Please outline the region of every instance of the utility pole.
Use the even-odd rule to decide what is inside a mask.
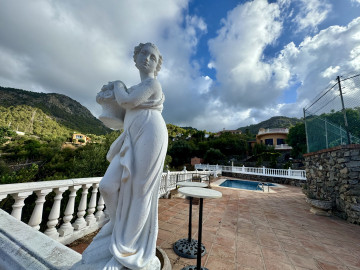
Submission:
[[[337,78],[340,94],[342,106],[342,110],[344,115],[345,128],[347,133],[348,144],[351,144],[350,134],[349,131],[347,119],[346,112],[344,104],[343,96],[342,91],[341,85],[340,76],[337,76]]]

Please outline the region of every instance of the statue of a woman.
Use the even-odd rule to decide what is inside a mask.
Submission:
[[[160,269],[160,263],[155,255],[158,226],[158,193],[168,141],[167,129],[161,113],[163,108],[164,97],[160,83],[156,79],[157,72],[161,69],[162,57],[158,49],[154,44],[148,43],[144,44],[140,43],[134,50],[134,60],[140,73],[141,82],[137,85],[128,88],[120,81],[111,82],[103,87],[98,102],[108,99],[113,105],[115,101],[124,111],[124,119],[119,119],[119,123],[123,122],[124,131],[111,146],[107,156],[110,164],[100,184],[100,191],[103,196],[110,220],[101,230],[83,254],[82,265],[78,268],[115,270],[124,269]]]

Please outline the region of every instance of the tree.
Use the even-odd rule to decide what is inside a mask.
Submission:
[[[306,139],[305,124],[303,123],[297,123],[296,125],[290,128],[289,133],[287,139],[287,143],[293,148],[292,151],[292,156],[296,158],[302,157],[303,154],[306,153],[307,147],[306,143]]]
[[[211,148],[218,149],[225,155],[229,157],[236,155],[237,156],[245,156],[247,151],[247,141],[244,135],[237,134],[233,134],[229,132],[225,132],[218,137],[216,137],[209,141],[209,147]]]
[[[268,146],[264,144],[255,143],[255,144],[252,150],[252,153],[254,156],[259,155],[262,153],[267,151],[268,150]]]
[[[11,130],[7,127],[0,127],[0,145],[6,142],[7,140],[8,142],[8,138],[5,137],[11,137],[16,135],[16,133]]]
[[[185,140],[181,140],[173,142],[172,146],[169,148],[168,153],[172,158],[171,166],[176,167],[182,166],[185,164],[190,163],[191,158],[193,154],[193,149],[194,151],[192,144]]]
[[[224,161],[226,157],[219,149],[210,148],[206,153],[204,157],[205,163],[212,164],[222,164]]]

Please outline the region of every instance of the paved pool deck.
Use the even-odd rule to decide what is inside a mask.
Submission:
[[[274,193],[258,192],[212,186],[216,190],[221,191],[224,196],[220,199],[205,199],[203,215],[203,242],[208,252],[202,259],[202,265],[210,270],[249,269],[283,270],[292,269],[335,269],[360,270],[360,226],[348,223],[336,217],[317,216],[309,212],[310,207],[305,201],[305,197],[300,187],[286,186],[279,188],[273,188]],[[177,256],[173,250],[173,243],[179,239],[187,237],[188,227],[189,200],[182,198],[174,198],[170,199],[159,199],[159,224],[158,245],[167,253],[174,270],[182,269],[185,265],[196,265],[196,259],[187,259]],[[198,205],[193,205],[193,237],[197,240],[198,214]]]
[[[203,215],[203,242],[208,253],[202,258],[202,265],[211,270],[229,270],[234,269],[241,270],[260,269],[273,270],[277,269],[282,270],[294,269],[299,270],[312,269],[335,270],[360,270],[360,225],[350,224],[343,220],[336,217],[317,216],[309,212],[310,207],[305,201],[305,197],[300,187],[286,186],[279,188],[272,188],[274,192],[270,193],[218,187],[212,184],[212,188],[222,192],[223,196],[221,199],[205,199]],[[182,238],[187,238],[188,231],[189,200],[179,197],[159,200],[159,231],[157,243],[167,254],[171,262],[173,270],[178,270],[188,265],[196,265],[196,259],[187,259],[177,256],[173,250],[173,243]],[[197,239],[198,217],[198,205],[193,204],[193,238]],[[71,247],[81,253],[91,241],[92,236],[85,242]]]

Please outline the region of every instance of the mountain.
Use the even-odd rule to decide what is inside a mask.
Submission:
[[[297,118],[291,118],[283,116],[274,116],[276,117],[271,117],[270,119],[260,122],[260,123],[247,126],[238,128],[238,130],[241,130],[244,134],[247,128],[251,134],[257,134],[260,128],[266,128],[264,129],[271,128],[289,128],[299,122],[302,122],[302,120]]]
[[[53,93],[39,93],[17,89],[0,87],[0,104],[1,110],[0,121],[1,125],[9,126],[9,123],[14,129],[18,126],[25,126],[25,130],[20,130],[36,134],[40,131],[34,132],[34,128],[42,125],[45,120],[52,120],[46,124],[54,127],[58,125],[57,130],[61,126],[73,132],[75,131],[87,134],[103,135],[111,131],[99,120],[93,116],[89,110],[78,102],[65,95]],[[25,117],[19,117],[19,112]],[[53,121],[56,123],[49,123]],[[7,112],[5,116],[5,111]]]

